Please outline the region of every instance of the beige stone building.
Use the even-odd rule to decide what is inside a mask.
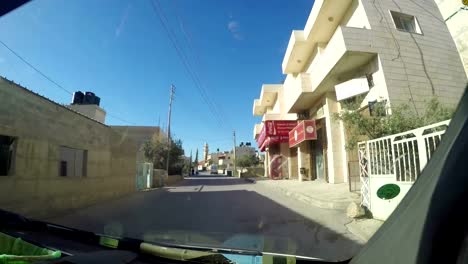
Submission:
[[[0,78],[0,208],[17,212],[34,217],[50,216],[68,210],[85,206],[135,191],[136,157],[137,148],[135,142],[112,128],[34,93],[4,78]]]
[[[348,161],[357,160],[356,154],[345,152],[345,132],[342,123],[331,117],[341,110],[341,101],[353,98],[361,98],[361,107],[365,108],[375,103],[382,103],[389,107],[404,103],[409,105],[416,112],[424,112],[425,102],[433,97],[437,97],[441,103],[453,106],[457,103],[464,90],[467,81],[463,66],[455,44],[434,1],[426,1],[422,4],[415,1],[406,0],[386,1],[360,0],[316,0],[303,30],[293,30],[282,64],[283,73],[287,75],[283,84],[265,85],[261,88],[260,98],[254,101],[253,114],[262,117],[262,123],[254,126],[254,137],[263,142],[266,120],[297,120],[315,120],[315,127],[311,129],[316,135],[316,140],[305,140],[292,147],[284,137],[277,143],[266,146],[266,166],[271,166],[272,162],[271,156],[272,152],[281,153],[283,177],[303,179],[321,179],[330,183],[339,183],[348,181]],[[304,168],[302,176],[298,168]]]

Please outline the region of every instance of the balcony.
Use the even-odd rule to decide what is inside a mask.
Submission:
[[[352,0],[315,0],[313,7],[306,24],[304,30],[297,30],[292,32],[282,65],[283,74],[295,74],[305,71],[309,61],[315,56],[314,52],[319,45],[328,43],[346,12],[351,4]]]
[[[258,139],[257,138],[261,132],[261,131],[263,127],[263,123],[258,123],[260,124],[256,124],[254,125],[253,136],[254,139]]]
[[[301,73],[296,76],[289,74],[286,78],[284,85],[285,92],[284,95],[284,102],[286,111],[290,113],[295,113],[297,112],[290,111],[298,99],[300,97],[304,94],[308,94],[312,92],[311,85],[311,75],[307,73]]]
[[[260,93],[260,98],[254,100],[253,109],[253,115],[256,116],[261,116],[266,113],[268,109],[273,107],[278,97],[278,93],[282,86],[281,84],[264,84],[266,85],[262,85],[261,94]]]
[[[297,120],[297,114],[279,113],[267,113],[263,115],[262,121],[268,121],[273,120],[271,121],[280,120]]]
[[[285,93],[287,96],[285,101],[286,107],[286,111],[290,113],[297,113],[310,108],[315,101],[325,92],[334,92],[334,85],[355,77],[358,72],[362,70],[361,67],[369,63],[377,54],[373,41],[372,31],[358,28],[351,28],[339,26],[324,49],[320,49],[311,62],[308,71],[313,77],[306,73],[302,73],[295,75],[289,74],[284,84]]]

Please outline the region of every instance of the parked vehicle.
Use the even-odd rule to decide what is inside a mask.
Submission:
[[[210,174],[218,174],[218,166],[214,165],[212,165],[210,170]]]

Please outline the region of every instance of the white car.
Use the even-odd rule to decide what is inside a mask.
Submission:
[[[218,174],[218,167],[216,165],[212,165],[210,170],[210,174]]]

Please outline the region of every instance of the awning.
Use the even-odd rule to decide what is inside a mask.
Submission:
[[[297,125],[297,121],[283,120],[269,120],[264,122],[264,125],[257,139],[257,143],[260,151],[264,151],[268,146],[281,143],[288,142],[289,138],[289,131]]]
[[[315,120],[305,120],[300,122],[299,121],[298,125],[289,132],[289,147],[291,148],[296,146],[304,141],[309,140],[317,140],[316,125]]]
[[[265,151],[266,148],[272,145],[288,142],[289,138],[289,136],[269,136],[271,137],[267,137],[267,138],[261,146],[259,147],[260,151]]]

